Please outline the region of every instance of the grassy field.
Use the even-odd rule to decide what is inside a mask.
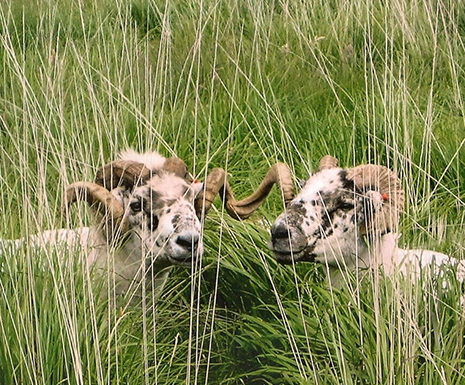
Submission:
[[[85,210],[73,210],[73,219],[66,220],[60,210],[65,185],[78,180],[92,180],[97,169],[126,147],[181,156],[201,180],[212,167],[227,167],[233,188],[239,197],[247,195],[257,186],[270,165],[277,160],[289,163],[297,179],[312,173],[322,155],[336,155],[344,167],[371,161],[386,165],[400,173],[408,200],[400,227],[402,245],[427,247],[465,259],[465,72],[465,4],[462,0],[334,1],[264,0],[192,1],[118,0],[94,1],[8,0],[0,2],[0,238],[16,238],[49,229],[90,223],[90,217]],[[276,190],[258,213],[244,223],[236,222],[223,214],[218,201],[205,222],[205,256],[198,271],[176,268],[160,300],[153,307],[150,295],[141,306],[113,307],[94,292],[99,278],[89,276],[78,255],[67,255],[68,264],[57,263],[61,252],[47,253],[28,248],[0,256],[0,384],[465,384],[465,319],[458,286],[434,299],[431,293],[438,281],[415,286],[374,275],[360,283],[353,276],[348,287],[340,291],[327,287],[322,269],[309,264],[292,267],[277,266],[266,246],[269,230],[261,218],[272,221],[284,207]]]

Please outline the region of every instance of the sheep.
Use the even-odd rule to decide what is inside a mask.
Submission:
[[[394,172],[382,166],[364,165],[348,169],[337,168],[337,159],[327,155],[320,162],[319,170],[306,181],[298,194],[287,206],[284,212],[278,216],[271,228],[269,247],[279,263],[290,264],[302,261],[322,263],[327,267],[329,282],[336,287],[341,287],[344,279],[342,272],[382,268],[387,276],[392,276],[398,272],[412,280],[418,280],[422,272],[426,270],[433,274],[442,275],[443,271],[441,267],[452,266],[457,270],[456,275],[459,282],[463,282],[465,278],[465,262],[435,251],[418,249],[411,250],[398,247],[398,235],[395,231],[404,205],[404,195],[399,178]]]
[[[100,219],[96,226],[73,229],[48,230],[33,236],[16,240],[3,240],[0,244],[0,252],[13,251],[24,245],[42,248],[59,245],[71,250],[84,250],[87,264],[100,271],[109,273],[115,277],[114,290],[116,295],[134,294],[130,287],[139,287],[145,277],[153,277],[153,297],[158,298],[173,265],[194,266],[203,254],[201,224],[215,197],[219,192],[227,212],[236,219],[245,219],[262,203],[274,183],[280,184],[281,174],[291,175],[289,169],[284,164],[277,164],[271,168],[260,187],[249,197],[240,201],[235,200],[223,169],[215,168],[207,176],[205,184],[191,178],[184,162],[178,158],[165,158],[155,152],[139,153],[129,150],[120,154],[119,159],[106,165],[98,171],[94,182],[76,182],[67,187],[65,195],[65,211],[76,201],[86,201]],[[287,185],[288,200],[290,189]],[[148,285],[152,279],[146,279]]]
[[[48,247],[58,245],[71,250],[82,248],[85,252],[87,264],[100,271],[109,272],[115,276],[114,289],[117,295],[125,295],[131,286],[137,287],[142,280],[144,272],[148,278],[153,274],[154,280],[154,292],[157,297],[165,283],[172,265],[192,265],[203,253],[201,234],[201,225],[194,208],[194,202],[204,185],[189,178],[185,163],[177,158],[165,158],[155,152],[141,154],[128,150],[120,154],[119,159],[105,166],[97,172],[96,182],[76,182],[67,187],[65,197],[65,208],[78,201],[87,201],[101,221],[96,226],[73,229],[48,230],[30,237],[3,243],[4,247],[18,248],[25,244],[34,247]]]

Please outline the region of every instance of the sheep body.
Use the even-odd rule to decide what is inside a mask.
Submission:
[[[74,245],[79,245],[85,248],[89,243],[89,237],[91,234],[91,227],[82,227],[75,229],[67,229],[47,230],[40,233],[14,240],[1,240],[1,243],[6,247],[13,247],[14,249],[18,249],[23,246],[27,245],[33,247],[45,247],[57,244],[64,244],[67,248],[76,246]]]
[[[418,281],[424,275],[431,277],[443,277],[446,270],[450,268],[455,269],[457,281],[461,283],[465,281],[465,261],[457,259],[436,251],[424,249],[406,249],[398,247],[398,240],[399,236],[396,233],[390,232],[381,236],[379,240],[375,241],[376,245],[367,245],[365,241],[359,243],[356,258],[346,258],[342,253],[340,259],[342,263],[328,265],[329,277],[330,282],[336,287],[342,287],[344,280],[343,271],[355,271],[358,269],[372,269],[381,268],[385,275],[390,277],[400,274],[412,281]],[[442,287],[446,287],[446,282],[444,282]]]

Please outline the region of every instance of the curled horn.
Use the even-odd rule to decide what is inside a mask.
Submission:
[[[189,179],[189,176],[187,167],[184,161],[179,158],[175,157],[169,157],[171,158],[167,158],[164,164],[163,169],[176,175],[184,179]]]
[[[198,216],[205,215],[208,211],[215,197],[219,193],[227,212],[234,218],[239,220],[247,218],[261,205],[275,183],[278,185],[283,195],[286,206],[294,197],[294,189],[291,174],[288,166],[282,163],[275,163],[269,170],[260,185],[255,192],[248,197],[239,201],[236,200],[227,179],[226,172],[220,168],[213,169],[207,177],[205,184],[205,190],[199,194],[195,202],[195,208]]]
[[[94,182],[76,182],[67,187],[65,195],[65,208],[67,209],[74,203],[78,201],[86,201],[103,219],[103,225],[113,239],[118,239],[128,231],[129,225],[127,220],[124,215],[124,206],[111,194],[111,190],[121,185],[131,189],[136,185],[147,179],[151,176],[151,171],[141,163],[131,161],[117,160],[106,165],[99,169]]]
[[[151,177],[152,173],[144,164],[132,161],[117,160],[106,165],[99,170],[98,171],[95,179],[95,183],[109,190],[111,190],[121,185],[131,189],[145,180]]]
[[[395,172],[383,166],[366,164],[347,169],[347,178],[353,181],[356,188],[364,193],[370,191],[376,191],[380,193],[383,201],[381,209],[370,218],[361,230],[361,234],[366,234],[368,229],[376,230],[382,233],[388,232],[394,229],[399,222],[400,213],[403,211],[405,198],[400,179]],[[326,169],[337,167],[338,161],[334,157],[327,155],[320,160],[319,171]]]
[[[153,175],[153,171],[146,167],[144,164],[132,161],[117,160],[106,165],[99,170],[98,171],[95,180],[96,183],[110,190],[120,185],[124,186],[131,189],[135,186],[143,182],[148,179]],[[185,179],[188,179],[188,170],[186,164],[180,159],[176,157],[166,158],[163,169]]]
[[[67,187],[65,195],[65,207],[68,208],[74,203],[78,201],[85,201],[97,211],[103,218],[105,227],[114,238],[127,232],[129,227],[128,223],[124,216],[124,207],[107,189],[97,183],[89,182],[76,182]]]

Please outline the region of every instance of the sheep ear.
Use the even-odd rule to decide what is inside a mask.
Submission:
[[[367,202],[371,207],[373,213],[377,213],[382,209],[383,205],[383,197],[381,193],[377,191],[371,190],[370,190],[365,193],[365,198]]]
[[[192,184],[191,183],[191,187],[195,194],[195,197],[197,197],[199,193],[203,190],[204,186],[204,183],[197,180],[194,180]]]
[[[363,212],[360,213],[361,225],[361,234],[373,234],[375,230],[379,228],[378,218],[378,214],[382,211],[383,205],[383,200],[382,195],[380,192],[373,190],[367,190],[363,195]]]

